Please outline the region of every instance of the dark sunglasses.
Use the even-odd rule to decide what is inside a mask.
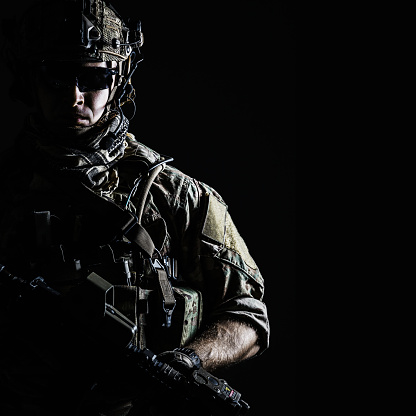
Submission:
[[[68,89],[76,85],[80,91],[85,92],[90,91],[103,90],[111,87],[113,80],[113,75],[119,74],[116,69],[97,67],[89,67],[66,65],[61,65],[46,65],[38,67],[41,81],[46,85],[51,88],[59,90],[64,89]]]

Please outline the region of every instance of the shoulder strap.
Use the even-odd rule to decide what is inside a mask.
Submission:
[[[155,247],[152,239],[148,233],[141,224],[144,209],[149,191],[154,181],[158,175],[163,169],[166,162],[171,160],[165,160],[148,169],[147,178],[142,182],[139,192],[139,204],[136,208],[136,214],[126,211],[126,216],[130,216],[130,221],[123,225],[123,233],[130,241],[134,243],[151,258],[153,255]]]

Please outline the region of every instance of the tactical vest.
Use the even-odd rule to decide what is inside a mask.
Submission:
[[[163,168],[166,162],[159,162],[147,168],[147,171],[135,180],[135,184],[128,194],[122,190],[114,192],[112,199],[98,195],[86,186],[79,185],[76,189],[77,201],[82,200],[83,204],[74,206],[68,205],[57,214],[54,210],[38,210],[34,212],[34,224],[36,240],[36,248],[33,259],[42,266],[38,272],[55,279],[49,283],[64,293],[70,293],[73,288],[83,284],[87,274],[93,272],[114,285],[114,307],[136,324],[139,329],[134,343],[141,348],[148,347],[157,353],[179,346],[184,346],[194,338],[202,320],[202,296],[200,292],[188,286],[179,274],[177,261],[155,247],[154,239],[142,224],[142,217],[152,183]],[[166,224],[163,220],[159,225],[162,241],[167,232]],[[139,202],[137,206],[132,206],[132,197]],[[92,298],[85,301],[95,303]]]

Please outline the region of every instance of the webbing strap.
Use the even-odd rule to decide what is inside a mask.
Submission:
[[[164,301],[165,308],[168,309],[173,309],[176,303],[176,302],[171,284],[169,280],[168,279],[167,274],[165,270],[157,269],[159,284],[161,289]]]
[[[151,258],[154,252],[155,248],[152,238],[149,234],[141,225],[137,223],[128,231],[125,235],[130,241],[134,243]]]
[[[161,264],[156,259],[154,265],[158,276],[158,280],[161,291],[163,298],[163,308],[166,314],[166,323],[165,325],[168,329],[171,325],[171,321],[172,315],[176,305],[176,302],[174,294],[171,283],[168,278],[168,276],[165,270]]]

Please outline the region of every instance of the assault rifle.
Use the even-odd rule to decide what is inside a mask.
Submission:
[[[210,409],[212,416],[245,416],[251,407],[241,399],[241,394],[233,388],[223,379],[218,378],[201,367],[190,374],[185,375],[158,359],[157,355],[147,348],[140,349],[132,343],[138,329],[136,325],[114,307],[114,286],[93,272],[87,278],[87,284],[82,290],[83,296],[88,296],[88,303],[82,302],[70,296],[64,296],[48,285],[43,278],[39,277],[30,282],[12,275],[0,263],[0,283],[17,287],[21,296],[28,292],[38,291],[57,302],[65,316],[74,319],[100,342],[109,342],[124,353],[128,360],[151,377],[186,400],[202,402]],[[79,295],[79,291],[75,298]]]

